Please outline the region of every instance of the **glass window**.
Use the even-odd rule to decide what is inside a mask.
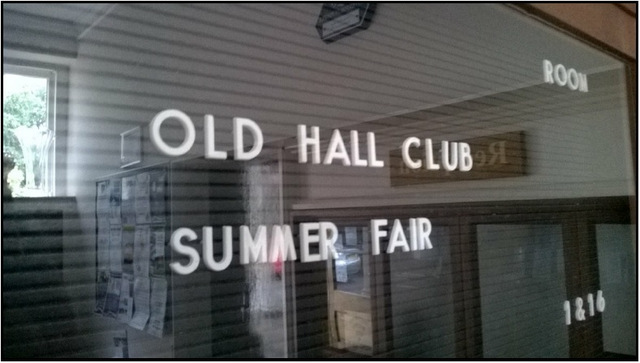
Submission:
[[[637,17],[626,4],[383,3],[45,3],[3,2],[3,152],[15,165],[4,164],[3,200],[2,357],[9,359],[96,359],[119,358],[180,359],[274,358],[399,359],[637,358],[637,243],[636,110],[635,57],[615,44],[633,39]],[[595,18],[581,25],[558,20],[554,9]],[[613,31],[605,33],[597,24],[608,24]]]
[[[562,229],[560,225],[502,225],[485,224],[477,226],[480,286],[482,313],[483,341],[483,356],[489,358],[521,357],[536,358],[569,358],[569,341],[566,326],[557,322],[562,322],[562,315],[558,308],[558,301],[563,301],[566,294],[566,284],[564,268]]]
[[[4,65],[3,70],[3,156],[7,157],[14,166],[8,173],[8,183],[13,197],[39,197],[55,195],[55,95],[56,73],[50,70]]]
[[[452,253],[456,246],[452,243],[451,230],[445,227],[435,227],[431,234],[432,249],[415,251],[403,254],[393,254],[390,261],[392,318],[393,344],[395,357],[456,358],[456,327],[455,320],[453,272],[455,268],[452,262],[456,256]]]
[[[632,256],[637,254],[635,239],[635,230],[632,226],[623,224],[597,224],[596,229],[600,285],[602,289],[602,297],[607,314],[603,314],[602,328],[604,349],[609,352],[624,355],[637,355],[637,328],[618,329],[622,326],[627,326],[627,321],[637,321],[637,310],[634,305],[635,298],[633,295],[637,287],[636,276],[633,272],[637,270],[636,261]],[[595,294],[594,300],[599,297]]]

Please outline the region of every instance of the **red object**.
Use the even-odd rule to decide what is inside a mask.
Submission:
[[[282,264],[283,264],[281,256],[278,256],[277,260],[275,261],[273,265],[274,271],[275,274],[280,275],[282,271]]]

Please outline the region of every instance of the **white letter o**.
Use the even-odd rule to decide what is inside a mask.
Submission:
[[[180,156],[186,154],[192,147],[195,141],[195,128],[191,120],[188,115],[181,111],[173,109],[165,110],[157,114],[150,123],[150,137],[153,144],[156,148],[166,155],[173,156]],[[185,138],[180,146],[176,147],[171,147],[165,143],[160,134],[160,127],[165,120],[172,117],[178,120],[185,130]]]
[[[568,78],[566,69],[563,64],[559,64],[555,66],[554,71],[554,76],[556,83],[560,86],[565,86],[567,83]]]
[[[575,69],[571,68],[568,71],[568,78],[567,76],[568,82],[568,87],[572,90],[577,90],[579,86],[579,77]]]

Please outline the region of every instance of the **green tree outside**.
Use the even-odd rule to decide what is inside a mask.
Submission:
[[[36,127],[43,126],[47,120],[47,115],[46,88],[40,88],[14,93],[6,96],[3,101],[3,154],[11,158],[17,166],[14,168],[20,170],[25,176],[25,162],[23,153],[19,142],[13,131],[20,126],[31,127]],[[36,175],[36,179],[40,179],[42,175]]]

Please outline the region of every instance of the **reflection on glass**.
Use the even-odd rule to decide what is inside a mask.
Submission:
[[[366,227],[359,229],[356,227],[345,227],[340,229],[340,234],[338,240],[335,245],[337,253],[337,258],[333,260],[334,276],[334,285],[336,290],[367,296],[369,296],[368,269],[364,262],[366,254],[363,250],[367,247],[363,247],[369,243],[363,243],[369,234]]]
[[[449,229],[445,227],[433,227],[431,234],[433,249],[390,254],[392,315],[393,319],[393,345],[396,356],[403,357],[455,358],[455,345],[454,312]]]
[[[335,245],[337,257],[331,261],[333,272],[333,287],[329,287],[329,318],[331,327],[330,334],[332,347],[362,355],[371,356],[378,347],[378,339],[372,314],[372,299],[370,286],[377,283],[372,278],[370,271],[371,256],[369,254],[369,228],[362,226],[356,227],[359,222],[351,225],[339,227],[339,235]]]
[[[49,170],[49,156],[54,137],[53,131],[49,130],[48,105],[48,79],[43,77],[34,77],[8,73],[3,75],[3,152],[14,161],[15,167],[9,172],[8,181],[14,197],[35,197],[50,196],[52,191]]]
[[[602,313],[603,346],[604,352],[630,355],[637,355],[637,313],[636,296],[637,292],[636,275],[636,264],[633,256],[637,255],[633,241],[637,240],[631,225],[613,224],[598,224],[596,230],[600,286],[606,301],[606,310]]]
[[[561,307],[566,298],[562,230],[561,225],[478,225],[477,229],[481,306],[483,352],[485,358],[543,358],[547,357],[560,358],[569,356],[568,330],[564,322]]]

